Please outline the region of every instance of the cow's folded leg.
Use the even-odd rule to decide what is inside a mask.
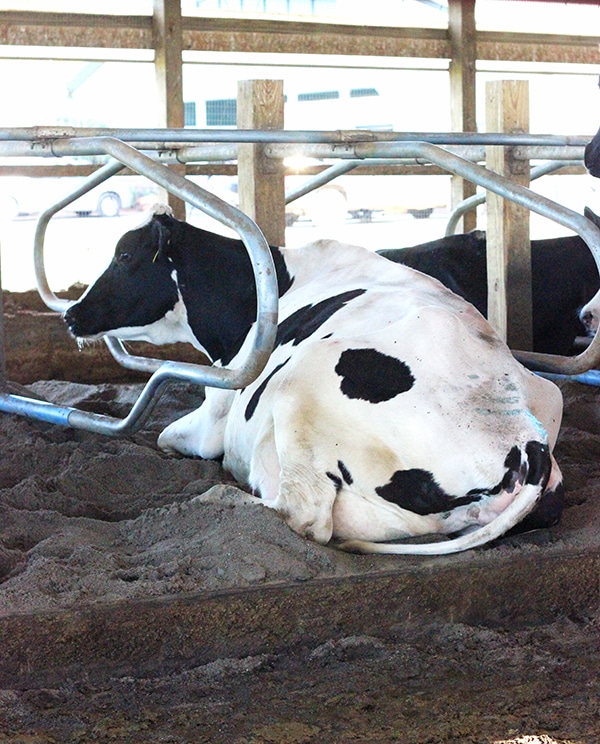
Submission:
[[[280,399],[273,412],[274,422],[274,441],[279,462],[279,487],[276,497],[268,505],[276,509],[295,532],[321,544],[326,544],[331,540],[333,529],[333,507],[337,492],[335,482],[328,473],[331,469],[327,464],[327,447],[323,447],[322,433],[316,431],[313,422],[319,418],[315,414],[314,405],[307,406],[307,400],[296,403],[291,395]]]
[[[273,505],[282,516],[291,529],[301,535],[321,544],[327,544],[331,539],[333,532],[333,506],[336,494],[335,486],[329,478],[316,472],[310,464],[288,463],[282,470],[279,495]]]
[[[210,390],[206,391],[206,400],[198,409],[178,419],[165,428],[158,438],[158,446],[166,452],[179,453],[188,456],[197,456],[207,459],[214,459],[223,455],[224,449],[224,435],[228,414],[235,390]]]

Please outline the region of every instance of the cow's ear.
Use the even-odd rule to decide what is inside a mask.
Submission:
[[[152,222],[153,228],[155,232],[155,239],[156,251],[153,256],[153,263],[157,261],[160,257],[168,255],[168,250],[171,240],[171,226],[172,218],[167,215],[162,215],[155,217]]]

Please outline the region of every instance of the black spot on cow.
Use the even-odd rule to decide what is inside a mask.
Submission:
[[[402,508],[422,516],[450,511],[457,507],[479,501],[482,496],[478,493],[471,493],[463,497],[455,497],[446,493],[435,480],[430,472],[420,469],[396,470],[388,484],[375,488],[376,493],[387,501],[395,504]]]
[[[343,351],[335,368],[336,373],[342,378],[340,386],[343,393],[349,398],[365,400],[374,403],[390,400],[400,393],[407,392],[413,387],[415,380],[408,365],[394,357],[389,356],[371,348],[349,349]]]
[[[254,413],[257,407],[261,397],[270,381],[273,377],[289,360],[289,358],[277,366],[276,366],[266,378],[262,382],[252,395],[245,409],[245,418],[248,422]]]
[[[545,491],[533,510],[517,525],[506,534],[512,535],[534,530],[552,527],[559,522],[564,506],[564,487],[561,482],[555,489]],[[536,441],[529,441],[526,446],[526,450],[529,467],[526,479],[526,483],[540,484],[541,488],[546,488],[551,470],[551,458],[548,446]]]
[[[365,293],[366,289],[355,289],[325,299],[315,304],[302,307],[279,324],[275,345],[276,347],[290,342],[296,345],[315,333],[333,314],[342,308],[349,302]]]
[[[529,467],[526,482],[534,484],[540,483],[545,488],[549,478],[551,469],[551,461],[549,447],[537,441],[529,441],[526,446],[526,450]]]
[[[353,479],[351,474],[348,469],[342,461],[338,459],[338,467],[343,478],[347,485],[351,485],[353,483]]]
[[[342,488],[343,483],[341,477],[327,470],[326,473],[327,477],[335,484],[336,494],[339,493]]]
[[[348,485],[353,484],[353,478],[348,469],[342,461],[338,459],[337,465],[341,476],[330,471],[326,472],[327,477],[334,483],[337,494],[342,489],[344,481]]]
[[[521,461],[521,450],[515,444],[511,449],[505,459],[504,465],[507,469],[505,474],[500,482],[492,488],[472,489],[468,494],[492,495],[496,495],[503,491],[510,493],[513,492],[518,482],[524,482],[527,464]]]
[[[518,470],[520,466],[521,462],[521,452],[519,447],[515,445],[511,449],[505,459],[504,464],[505,467],[511,470]]]

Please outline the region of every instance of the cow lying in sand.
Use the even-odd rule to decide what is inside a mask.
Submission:
[[[241,391],[208,389],[202,407],[168,426],[158,440],[163,449],[206,458],[223,457],[223,465],[241,482],[247,484],[298,533],[325,545],[332,539],[344,549],[381,553],[444,554],[471,548],[497,538],[528,516],[527,528],[555,524],[562,508],[562,477],[551,453],[559,428],[563,402],[558,387],[523,368],[477,310],[434,279],[360,248],[331,241],[318,241],[296,250],[272,249],[280,293],[278,334],[273,355],[257,380]],[[221,365],[232,363],[252,329],[256,313],[254,281],[250,261],[241,242],[194,228],[158,208],[144,224],[121,237],[109,268],[65,314],[66,324],[77,338],[95,338],[104,334],[159,343],[188,340]],[[448,535],[451,539],[421,544],[389,544],[392,540],[429,534]]]

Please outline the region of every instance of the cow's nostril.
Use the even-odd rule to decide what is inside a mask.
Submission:
[[[581,313],[580,318],[581,322],[588,328],[592,326],[593,322],[593,314],[590,312],[586,312],[582,314]]]

